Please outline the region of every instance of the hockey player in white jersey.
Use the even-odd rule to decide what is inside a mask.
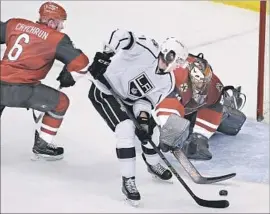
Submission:
[[[122,178],[122,191],[128,199],[137,204],[141,198],[135,183],[135,160],[136,156],[135,145],[136,135],[140,141],[143,153],[142,156],[147,166],[148,172],[163,180],[169,180],[172,176],[171,172],[160,164],[160,159],[148,141],[153,132],[151,125],[151,110],[165,97],[175,88],[174,76],[170,72],[176,68],[180,67],[184,64],[188,55],[187,49],[175,37],[168,38],[159,46],[155,40],[144,37],[138,37],[132,32],[121,30],[116,30],[112,32],[109,40],[104,46],[103,52],[97,52],[92,63],[88,69],[94,79],[89,92],[89,98],[96,109],[115,133],[117,139],[116,150],[117,158],[119,159]],[[134,125],[125,112],[121,109],[119,104],[108,89],[108,84],[121,97],[128,109],[132,111],[135,117],[144,129],[140,131]]]

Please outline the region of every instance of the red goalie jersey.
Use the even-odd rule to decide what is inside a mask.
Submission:
[[[193,124],[194,128],[192,132],[196,132],[210,138],[217,129],[222,120],[222,106],[219,102],[221,95],[223,85],[217,76],[213,72],[211,67],[207,61],[201,55],[195,56],[190,54],[187,60],[187,65],[183,68],[179,68],[174,71],[175,81],[175,90],[168,96],[156,107],[155,111],[157,122],[162,126],[164,125],[171,114],[176,114],[182,117],[187,117],[192,114],[196,114],[196,118]]]

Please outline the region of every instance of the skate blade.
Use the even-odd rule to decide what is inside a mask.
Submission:
[[[164,180],[157,176],[158,175],[150,174],[152,175],[152,179],[155,181],[164,183],[173,184],[173,179],[171,178],[167,180]]]
[[[125,201],[130,205],[136,208],[139,207],[140,203],[140,201],[138,200],[130,200],[132,199],[125,198]]]
[[[63,157],[63,154],[57,156],[53,156],[42,154],[34,154],[31,158],[32,161],[55,161],[63,159],[64,155]]]

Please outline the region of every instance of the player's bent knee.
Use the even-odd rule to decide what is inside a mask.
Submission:
[[[225,110],[224,114],[224,118],[221,123],[217,130],[217,131],[227,135],[237,135],[241,129],[246,120],[246,116],[240,111],[237,109],[235,109],[230,107],[224,106]]]
[[[161,128],[160,133],[160,142],[164,144],[166,144],[172,147],[174,147],[183,144],[189,136],[189,130],[190,122],[186,119],[179,116],[175,114],[171,114],[164,126]]]
[[[133,123],[130,119],[126,119],[118,124],[115,129],[115,133],[116,135],[117,141],[116,145],[117,149],[126,148],[133,148],[135,145],[135,140],[134,142],[135,136],[135,127]]]
[[[59,97],[59,101],[55,109],[54,110],[55,112],[59,112],[60,113],[65,114],[65,112],[66,112],[68,108],[70,103],[69,99],[66,94],[65,94],[62,92],[60,92]]]
[[[128,139],[135,138],[135,126],[132,120],[128,119],[127,119],[123,121],[118,124],[115,129],[116,137],[119,138],[123,138]]]

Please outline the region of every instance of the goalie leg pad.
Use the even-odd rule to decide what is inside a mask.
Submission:
[[[212,155],[209,150],[208,138],[198,133],[192,133],[189,137],[187,141],[185,142],[183,147],[182,150],[186,155],[189,159],[200,160],[210,160],[212,157]]]
[[[189,135],[189,130],[190,122],[187,120],[175,114],[171,114],[173,115],[170,115],[167,121],[160,131],[160,143],[163,144],[167,145],[173,148],[177,147],[182,145],[188,137]]]
[[[224,106],[224,111],[222,121],[217,130],[217,131],[227,135],[231,135],[233,136],[238,134],[238,133],[241,129],[243,125],[246,120],[246,117],[240,110],[226,106]]]

